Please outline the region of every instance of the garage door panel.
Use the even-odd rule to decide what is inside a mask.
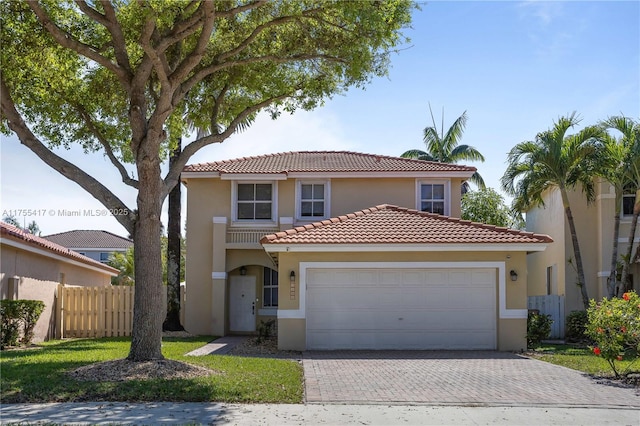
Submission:
[[[372,349],[387,349],[394,350],[398,349],[429,350],[443,349],[450,350],[467,350],[471,346],[475,349],[494,350],[494,345],[490,342],[493,337],[493,332],[475,333],[472,337],[465,333],[439,332],[370,332],[364,331],[356,333],[329,331],[317,333],[307,339],[308,347],[321,350]]]
[[[313,269],[307,271],[307,348],[314,349],[496,349],[496,269],[414,269]]]

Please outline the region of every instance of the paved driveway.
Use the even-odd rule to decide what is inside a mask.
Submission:
[[[509,353],[486,351],[311,351],[303,353],[303,361],[307,402],[337,403],[411,403],[469,405],[551,405],[555,406],[608,407],[624,406],[640,408],[640,390],[600,382],[573,370]]]

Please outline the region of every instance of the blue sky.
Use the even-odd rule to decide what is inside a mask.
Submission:
[[[498,189],[509,149],[517,143],[534,138],[536,133],[548,129],[558,117],[577,111],[582,118],[582,125],[590,125],[608,116],[622,114],[638,119],[640,115],[640,1],[563,2],[531,1],[462,2],[444,1],[421,4],[421,10],[414,13],[412,29],[405,31],[412,41],[392,58],[389,77],[375,79],[365,90],[353,89],[326,102],[325,106],[314,111],[284,116],[275,121],[262,117],[248,130],[229,139],[222,144],[207,147],[194,156],[190,162],[203,162],[276,152],[302,150],[343,150],[390,155],[399,155],[408,149],[423,148],[422,129],[431,124],[430,103],[439,127],[443,107],[446,128],[466,110],[468,122],[462,142],[476,147],[487,158],[485,163],[468,163],[477,167],[488,186]],[[27,222],[36,219],[44,235],[74,229],[103,229],[126,236],[126,231],[111,217],[66,217],[56,214],[61,209],[103,209],[101,205],[78,186],[49,168],[13,137],[2,136],[0,152],[0,211],[31,209],[47,212],[42,216],[18,217]],[[82,166],[109,186],[131,207],[135,207],[135,193],[127,189],[101,153],[86,155],[81,150],[61,151],[61,155]]]

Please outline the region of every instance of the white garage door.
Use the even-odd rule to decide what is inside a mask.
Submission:
[[[473,269],[469,268],[451,269],[333,269],[311,268],[306,270],[307,291],[306,298],[307,349],[496,349],[496,269]]]

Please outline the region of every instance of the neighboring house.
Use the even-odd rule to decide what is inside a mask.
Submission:
[[[460,186],[476,171],[473,167],[350,152],[290,152],[187,166],[181,175],[187,190],[186,329],[193,333],[218,335],[254,333],[259,322],[277,318],[278,346],[283,349],[484,349],[517,350],[526,348],[527,286],[526,253],[545,249],[550,237],[449,218],[460,216]]]
[[[131,240],[103,230],[74,230],[45,236],[43,237],[55,243],[68,248],[88,257],[103,263],[107,263],[111,254],[115,252],[125,252],[135,243]]]
[[[584,309],[580,290],[576,284],[577,274],[574,268],[574,253],[568,224],[564,211],[559,191],[551,191],[544,195],[544,205],[530,210],[526,214],[526,230],[550,235],[554,241],[545,252],[528,255],[529,285],[529,296],[558,295],[565,297],[565,313]],[[597,300],[608,296],[607,279],[610,275],[615,211],[615,189],[607,182],[600,182],[596,185],[595,202],[588,205],[580,189],[569,193],[571,209],[574,219],[584,267],[586,283],[589,297]],[[622,214],[620,224],[618,258],[627,251],[635,194],[626,194],[623,199]],[[631,266],[633,288],[640,293],[640,265],[636,264]],[[636,232],[636,243],[640,238],[640,226]]]
[[[44,340],[47,335],[55,312],[53,308],[55,292],[59,283],[77,286],[110,286],[111,277],[118,275],[117,270],[43,238],[37,236],[0,221],[0,299],[19,299],[42,300],[45,304],[45,309],[36,327],[35,336],[36,341]]]

